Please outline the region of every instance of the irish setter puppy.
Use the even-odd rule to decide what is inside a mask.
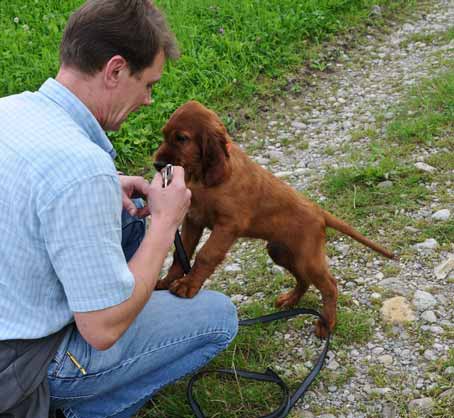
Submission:
[[[335,279],[330,272],[325,257],[325,229],[330,226],[389,258],[393,258],[393,254],[365,237],[346,223],[338,219],[298,193],[289,186],[249,158],[230,138],[223,124],[216,114],[195,101],[190,101],[176,110],[163,129],[165,139],[155,154],[155,167],[168,163],[185,167],[186,183],[192,192],[192,204],[182,226],[182,239],[187,255],[191,259],[205,227],[211,229],[211,235],[197,254],[191,272],[185,276],[179,262],[175,257],[167,276],[158,282],[157,289],[167,289],[181,297],[193,297],[221,262],[236,239],[240,237],[258,238],[267,241],[267,250],[274,262],[291,272],[296,279],[296,288],[279,296],[276,303],[279,308],[296,305],[311,284],[320,290],[323,302],[323,315],[332,331],[336,320],[337,287]],[[326,330],[319,321],[316,325],[316,335],[326,337]]]

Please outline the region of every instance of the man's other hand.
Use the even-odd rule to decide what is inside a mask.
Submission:
[[[149,182],[142,177],[138,176],[130,176],[120,175],[119,178],[122,191],[122,204],[124,209],[132,216],[136,216],[140,218],[147,217],[150,213],[149,207],[146,203],[143,208],[137,208],[134,203],[132,199],[135,198],[142,198],[147,199],[147,194],[149,187]]]

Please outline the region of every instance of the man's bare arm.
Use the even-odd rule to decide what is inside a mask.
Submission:
[[[184,173],[182,167],[175,167],[173,181],[166,189],[162,189],[161,184],[162,179],[159,173],[153,180],[147,194],[151,215],[151,223],[142,242],[137,251],[127,264],[135,279],[135,286],[131,297],[120,304],[104,309],[96,311],[75,313],[74,317],[79,331],[86,341],[95,348],[99,350],[105,350],[111,347],[121,336],[135,319],[149,299],[157,283],[162,265],[173,241],[176,229],[182,221],[190,203],[190,191],[186,187],[184,181]]]

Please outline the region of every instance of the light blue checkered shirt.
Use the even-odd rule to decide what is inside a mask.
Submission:
[[[115,151],[96,119],[79,99],[54,79],[48,79],[36,93],[27,92],[0,99],[0,340],[20,338],[39,338],[55,332],[73,320],[73,312],[98,310],[121,303],[133,293],[134,279],[128,268],[121,246],[121,191],[113,159]]]

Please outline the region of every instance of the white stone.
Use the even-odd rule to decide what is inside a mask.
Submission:
[[[237,303],[242,301],[243,299],[243,295],[232,295],[230,298],[233,303]]]
[[[335,360],[333,358],[326,366],[326,368],[335,371],[333,370],[337,370],[340,367],[339,363]]]
[[[433,361],[437,359],[437,355],[433,350],[427,349],[429,350],[425,350],[424,354],[424,358],[429,361]]]
[[[434,326],[436,325],[430,327],[430,331],[435,334],[440,335],[444,333],[444,329],[442,327],[438,326]]]
[[[294,173],[290,171],[282,171],[280,172],[274,173],[275,176],[279,178],[283,178],[291,176]]]
[[[424,311],[429,309],[432,308],[438,304],[438,303],[434,296],[427,292],[419,290],[417,290],[414,295],[413,299],[413,303],[417,310],[420,311]]]
[[[384,348],[382,347],[377,347],[373,349],[372,352],[373,355],[377,356],[383,353],[384,352]]]
[[[391,188],[393,186],[393,182],[388,180],[381,182],[376,185],[380,188],[387,189],[387,188]]]
[[[393,364],[393,360],[394,361],[392,356],[388,354],[384,354],[386,355],[379,356],[377,359],[380,363],[386,366],[389,366]]]
[[[433,323],[437,322],[437,318],[434,312],[429,310],[427,311],[425,311],[421,316],[421,318],[427,322],[432,323]]]
[[[427,239],[424,242],[415,244],[414,247],[418,249],[430,249],[432,250],[438,247],[438,243],[435,239],[431,238]]]
[[[449,389],[441,393],[438,398],[441,399],[453,399],[454,401],[454,388],[450,389]]]
[[[432,219],[444,221],[449,219],[450,217],[450,211],[447,209],[443,209],[436,212],[432,215]]]
[[[449,257],[436,267],[435,266],[434,272],[437,279],[442,280],[448,277],[449,273],[454,271],[454,255],[450,253]]]
[[[434,401],[430,398],[425,398],[417,399],[410,401],[408,406],[410,412],[430,411],[433,407],[434,405]]]
[[[392,392],[392,389],[387,387],[383,388],[372,388],[370,392],[372,394],[378,395],[382,396]]]
[[[291,126],[297,129],[301,129],[300,130],[307,128],[307,125],[303,123],[298,121],[295,121],[291,123]]]
[[[415,167],[422,171],[428,172],[431,173],[437,170],[436,169],[436,168],[425,163],[421,162],[417,162],[416,164],[415,162]]]
[[[240,272],[242,269],[240,265],[235,263],[234,264],[230,264],[225,266],[224,269],[224,271],[229,272]]]

